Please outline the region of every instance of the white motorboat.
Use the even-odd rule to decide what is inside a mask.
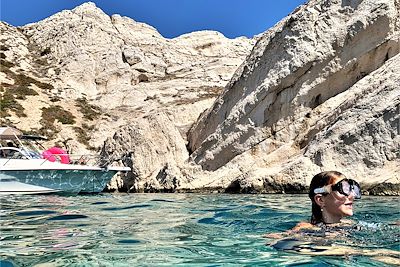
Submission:
[[[104,189],[106,185],[117,172],[126,172],[131,171],[129,167],[104,166],[95,163],[95,158],[90,156],[70,155],[59,148],[54,147],[52,149],[41,151],[37,148],[41,140],[47,140],[38,136],[24,135],[19,130],[9,127],[0,127],[0,194],[37,194],[61,192],[66,193],[93,193],[100,192]],[[5,147],[1,144],[8,143]]]

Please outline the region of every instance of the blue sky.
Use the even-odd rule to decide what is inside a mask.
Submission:
[[[129,17],[137,21],[146,23],[156,28],[165,38],[172,38],[185,33],[201,30],[216,30],[231,38],[242,36],[251,37],[265,31],[291,12],[298,6],[306,2],[306,0],[91,0],[108,15],[117,14]],[[32,22],[36,22],[65,9],[71,9],[87,1],[81,0],[1,0],[0,19],[14,26],[21,26]]]

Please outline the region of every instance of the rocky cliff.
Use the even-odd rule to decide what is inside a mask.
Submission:
[[[313,175],[324,170],[337,170],[361,182],[365,192],[372,194],[400,194],[400,21],[399,16],[400,0],[310,0],[272,28],[253,40],[242,38],[230,40],[215,32],[197,32],[170,39],[163,38],[151,27],[117,15],[109,17],[92,4],[85,4],[71,11],[64,11],[38,23],[16,28],[2,23],[3,62],[7,65],[1,76],[4,96],[12,89],[17,93],[22,83],[19,74],[30,74],[23,81],[37,93],[15,94],[5,118],[17,126],[38,125],[38,119],[30,119],[46,115],[39,123],[54,122],[46,128],[54,131],[57,139],[62,140],[62,134],[91,133],[86,138],[89,146],[99,147],[107,136],[101,154],[105,160],[132,167],[133,172],[113,180],[107,188],[130,192],[179,191],[267,192],[304,192]],[[33,103],[42,109],[31,108],[24,119],[21,114]],[[53,113],[65,115],[56,118],[49,116],[49,107]],[[75,118],[69,125],[60,118]],[[61,106],[69,110],[73,117],[61,111]],[[52,102],[63,104],[54,110]]]
[[[360,181],[366,193],[375,194],[400,194],[400,67],[399,14],[400,2],[392,0],[353,0],[311,0],[262,35],[249,55],[236,72],[222,93],[208,110],[204,112],[188,132],[188,145],[189,159],[183,162],[164,149],[165,159],[153,173],[147,175],[135,174],[141,182],[132,183],[131,189],[135,191],[170,190],[216,190],[228,192],[304,192],[313,175],[324,170],[338,170]],[[125,126],[108,143],[108,151],[120,151],[118,155],[124,154],[121,148],[133,129]],[[180,140],[174,139],[169,147],[179,147]],[[138,158],[134,156],[128,156],[131,163]]]
[[[77,153],[91,151],[99,151],[105,139],[112,136],[118,126],[133,123],[137,120],[161,112],[167,116],[173,125],[177,127],[184,138],[188,129],[202,111],[209,107],[251,50],[255,40],[245,38],[227,39],[220,33],[212,31],[194,32],[171,39],[164,38],[151,26],[117,15],[108,16],[92,3],[86,3],[71,10],[65,10],[42,21],[16,28],[1,21],[1,71],[0,75],[2,100],[1,105],[1,124],[12,125],[22,130],[47,136],[51,139],[48,145],[58,144],[67,147],[70,152]]]
[[[357,179],[366,185],[381,183],[397,184],[394,191],[399,191],[400,173],[400,99],[399,16],[400,2],[392,0],[370,1],[343,1],[333,0],[315,1],[311,0],[266,33],[256,44],[251,54],[236,73],[223,93],[208,111],[204,113],[189,132],[189,146],[192,152],[191,160],[206,170],[215,171],[234,163],[238,165],[245,175],[232,180],[232,187],[243,185],[266,190],[275,188],[280,191],[290,190],[293,185],[302,188],[309,183],[311,177],[318,171],[335,169]]]

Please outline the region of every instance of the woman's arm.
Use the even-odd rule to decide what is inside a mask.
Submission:
[[[320,228],[307,222],[299,222],[295,227],[291,229],[284,232],[276,233],[271,233],[263,235],[263,237],[268,238],[277,239],[284,238],[290,236],[292,236],[298,234],[301,230],[306,229],[318,229]]]

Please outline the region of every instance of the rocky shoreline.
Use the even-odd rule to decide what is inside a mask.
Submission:
[[[298,184],[292,185],[294,184],[277,185],[275,184],[257,188],[253,187],[243,187],[235,183],[234,183],[227,187],[219,187],[195,188],[191,189],[185,188],[178,188],[174,189],[170,188],[163,188],[159,189],[153,188],[142,188],[132,191],[126,190],[122,188],[116,189],[105,189],[103,193],[183,193],[206,194],[308,194],[309,187]],[[381,183],[377,184],[371,184],[367,185],[361,184],[362,191],[362,195],[371,196],[400,196],[400,184],[386,183]]]
[[[2,108],[1,123],[29,132],[38,133],[50,137],[49,146],[61,145],[71,153],[99,152],[105,161],[133,168],[127,175],[114,177],[105,190],[112,192],[180,192],[267,193],[305,193],[312,176],[321,171],[337,170],[358,181],[368,195],[400,195],[400,3],[396,0],[360,0],[354,1],[310,0],[267,31],[251,39],[245,38],[228,39],[218,32],[206,31],[191,33],[172,39],[163,38],[153,27],[118,15],[108,16],[92,3],[86,3],[72,10],[63,11],[42,21],[16,28],[1,21],[1,91],[8,104]]]

